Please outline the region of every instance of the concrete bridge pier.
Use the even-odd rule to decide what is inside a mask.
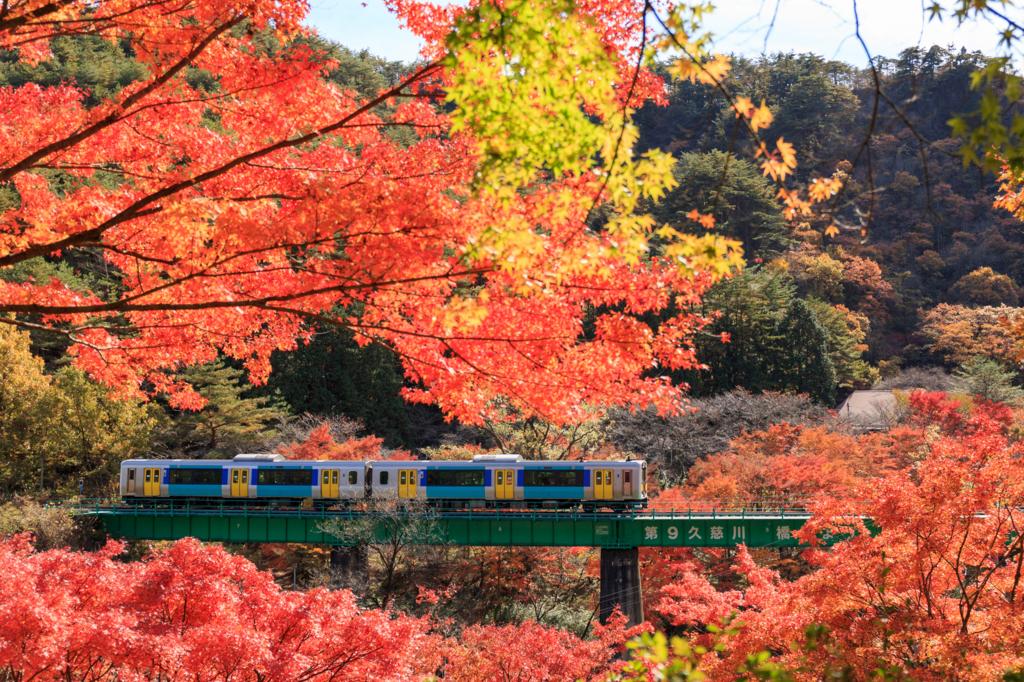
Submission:
[[[354,546],[333,546],[330,551],[330,563],[331,585],[335,588],[343,587],[351,590],[358,595],[364,595],[368,584],[368,548],[364,544]]]
[[[628,625],[638,625],[644,621],[638,553],[638,547],[624,549],[600,548],[600,582],[599,621],[605,624],[617,606],[628,619]]]

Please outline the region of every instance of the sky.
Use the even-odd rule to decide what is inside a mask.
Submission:
[[[867,65],[863,49],[854,38],[853,0],[748,0],[720,0],[707,26],[715,36],[718,51],[754,56],[764,52],[810,52],[860,65]],[[1002,27],[985,22],[972,22],[958,28],[953,20],[925,22],[921,0],[859,0],[862,34],[873,54],[894,57],[904,48],[914,45],[953,45],[994,53]],[[328,38],[355,50],[366,49],[379,56],[395,60],[410,61],[416,58],[420,45],[416,38],[402,29],[380,0],[310,0],[312,10],[306,23]],[[768,31],[777,3],[778,12],[774,27]],[[1024,13],[1017,9],[1015,18],[1024,23]]]

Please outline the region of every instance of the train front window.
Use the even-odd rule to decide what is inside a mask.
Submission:
[[[203,468],[196,467],[192,468],[170,468],[168,476],[168,484],[174,484],[209,485],[221,485],[221,468],[201,467]]]
[[[582,470],[557,470],[553,469],[541,470],[535,470],[527,469],[524,473],[524,486],[531,486],[562,487],[579,487],[583,486],[584,473]]]
[[[434,469],[428,469],[426,472],[426,486],[484,486],[484,470]]]
[[[313,469],[273,469],[261,468],[257,470],[256,485],[281,485],[304,486],[311,486],[313,479]]]

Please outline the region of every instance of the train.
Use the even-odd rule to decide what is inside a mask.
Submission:
[[[349,506],[360,501],[388,501],[407,504],[418,503],[446,509],[496,508],[547,509],[642,509],[647,507],[646,462],[642,460],[534,461],[510,454],[481,454],[468,461],[433,460],[395,461],[289,460],[278,454],[239,454],[230,459],[129,459],[120,465],[120,493],[123,503],[171,501],[209,502],[213,500],[259,505]]]

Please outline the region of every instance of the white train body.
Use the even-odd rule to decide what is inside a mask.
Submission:
[[[157,498],[265,502],[308,500],[321,504],[347,503],[364,499],[420,501],[443,507],[562,507],[569,506],[637,508],[646,506],[646,463],[641,460],[544,461],[526,460],[516,455],[480,455],[469,461],[431,460],[379,461],[287,460],[279,455],[239,455],[229,460],[127,460],[121,463],[120,494],[127,501]]]

